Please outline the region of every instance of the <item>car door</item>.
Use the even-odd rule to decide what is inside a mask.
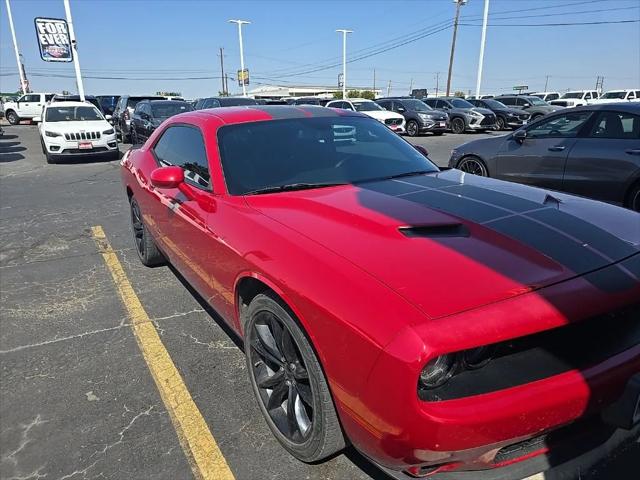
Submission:
[[[584,136],[579,137],[568,157],[563,180],[563,190],[572,193],[614,203],[623,203],[626,192],[633,179],[640,177],[640,116],[625,112],[611,111],[598,111]]]
[[[208,158],[202,133],[198,126],[177,124],[168,127],[153,148],[153,153],[160,166],[172,165],[181,167],[184,171],[185,182],[175,189],[163,189],[159,198],[162,205],[161,212],[156,213],[156,223],[164,249],[175,266],[195,289],[208,300],[219,295],[209,273],[209,266],[214,265],[218,242],[214,240],[213,234],[207,227],[208,215],[214,211],[215,201],[211,187]]]
[[[576,142],[576,138],[592,114],[586,110],[555,115],[539,122],[526,129],[526,138],[518,140],[518,134],[512,134],[506,137],[498,152],[496,164],[496,177],[505,180],[546,188],[558,190],[562,188],[563,176],[567,157]]]

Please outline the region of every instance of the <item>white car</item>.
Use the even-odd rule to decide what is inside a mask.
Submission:
[[[327,103],[325,107],[334,108],[339,108],[347,110],[356,111],[363,113],[379,121],[384,124],[393,131],[397,133],[405,133],[405,118],[401,115],[397,113],[385,110],[373,101],[362,98],[350,98],[346,100],[335,100]]]
[[[43,107],[55,94],[50,93],[30,93],[20,96],[16,101],[6,102],[4,105],[6,119],[11,125],[16,125],[22,120],[37,121],[37,117],[40,117]]]
[[[87,102],[63,102],[47,104],[42,112],[41,120],[39,127],[42,149],[48,163],[55,163],[60,160],[78,157],[102,158],[112,160],[119,159],[119,151],[114,128],[96,107]]]
[[[560,98],[561,94],[558,92],[550,91],[546,91],[548,92],[540,92],[532,93],[531,96],[534,96],[539,98],[547,103]]]
[[[623,89],[625,90],[612,90],[608,91],[602,95],[599,99],[591,102],[595,104],[611,103],[634,102],[640,102],[640,90]]]
[[[582,90],[580,91],[569,91],[562,95],[559,99],[548,102],[552,105],[563,107],[574,107],[587,105],[593,103],[593,101],[598,99],[599,95],[597,91],[593,90]]]

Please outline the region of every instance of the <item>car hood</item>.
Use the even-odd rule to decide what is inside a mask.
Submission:
[[[495,302],[596,270],[640,252],[640,214],[602,203],[502,181],[469,175],[456,169],[439,173],[357,185],[349,185],[302,191],[249,196],[245,197],[250,207],[313,240],[361,268],[397,292],[433,319]]]
[[[47,122],[42,124],[42,127],[46,130],[64,134],[65,133],[88,131],[102,131],[113,128],[111,124],[104,120],[97,120],[95,121],[79,121]]]
[[[383,110],[378,111],[374,110],[375,111],[365,111],[359,112],[369,116],[378,120],[395,119],[400,119],[404,120],[404,116],[394,112]]]
[[[631,101],[627,99],[598,99],[590,101],[591,104],[599,104],[618,103],[626,103]]]

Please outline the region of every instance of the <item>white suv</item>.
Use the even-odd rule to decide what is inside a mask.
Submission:
[[[594,90],[583,90],[581,91],[569,91],[562,95],[559,99],[548,102],[553,105],[564,107],[571,107],[582,106],[593,103],[593,101],[597,100],[599,96],[598,92]]]
[[[29,93],[22,96],[15,101],[4,103],[6,120],[12,125],[16,125],[22,120],[28,120],[32,121],[41,115],[44,105],[55,95],[51,93]]]
[[[549,91],[547,92],[540,92],[532,93],[531,96],[535,96],[548,103],[561,97],[561,94],[558,92]]]
[[[119,152],[114,128],[105,118],[99,110],[89,103],[83,102],[64,102],[47,104],[43,111],[39,127],[42,149],[48,163],[55,163],[61,159],[79,157],[101,158],[115,160],[119,158]]]
[[[373,101],[362,98],[350,98],[346,100],[335,100],[326,104],[326,107],[333,108],[339,108],[353,111],[357,111],[367,115],[379,121],[384,124],[393,131],[397,133],[405,133],[405,118],[400,114],[385,110],[379,105]]]

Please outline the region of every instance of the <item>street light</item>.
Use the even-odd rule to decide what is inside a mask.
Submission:
[[[353,33],[353,31],[344,29],[337,29],[336,32],[343,34],[343,74],[342,83],[343,99],[347,99],[346,92],[346,37],[348,33]]]
[[[231,19],[233,20],[229,20],[229,23],[235,23],[238,25],[239,45],[240,51],[240,55],[242,78],[242,86],[243,96],[247,97],[246,96],[245,73],[244,59],[243,50],[242,27],[243,24],[249,24],[252,22],[241,20],[235,20]]]

